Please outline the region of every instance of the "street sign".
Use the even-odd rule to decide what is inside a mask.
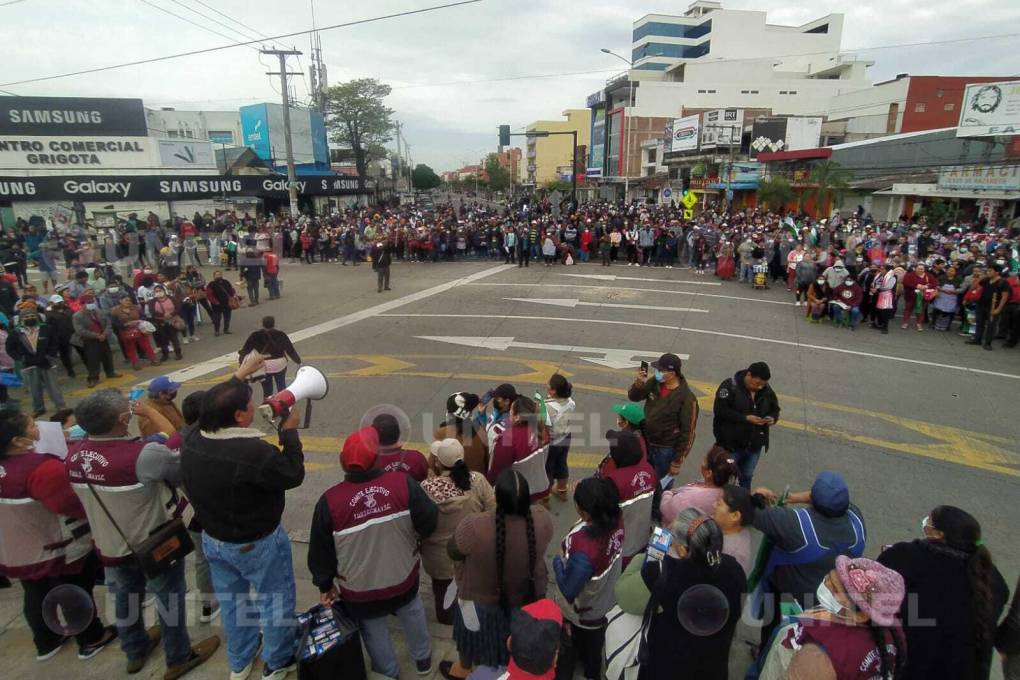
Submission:
[[[726,200],[730,202],[732,202],[732,201],[734,197],[734,193],[732,189],[727,189],[726,192]]]
[[[686,208],[690,210],[697,204],[698,200],[693,192],[688,192],[682,197],[681,201]]]
[[[694,217],[694,213],[693,209],[685,209],[683,213],[683,216],[685,220],[692,220]]]

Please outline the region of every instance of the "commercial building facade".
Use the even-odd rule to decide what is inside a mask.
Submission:
[[[540,120],[529,124],[525,131],[529,133],[539,131],[563,133],[576,132],[577,136],[578,158],[573,158],[573,140],[570,134],[558,134],[545,137],[528,137],[525,152],[525,183],[539,187],[554,181],[570,181],[570,174],[577,171],[578,165],[583,171],[585,155],[581,155],[581,150],[587,150],[590,141],[591,127],[591,111],[587,109],[567,109],[562,114],[565,120]]]

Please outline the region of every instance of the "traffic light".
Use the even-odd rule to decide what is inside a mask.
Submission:
[[[510,125],[499,125],[499,146],[510,146]]]

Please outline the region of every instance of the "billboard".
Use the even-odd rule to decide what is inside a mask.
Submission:
[[[261,158],[277,166],[284,165],[286,161],[283,115],[283,107],[279,104],[265,103],[241,107],[240,112],[243,139],[243,143],[251,148]],[[300,165],[329,162],[329,157],[324,123],[320,114],[307,109],[290,107],[292,149],[295,163]]]
[[[1020,134],[1020,80],[1007,82],[972,84],[965,86],[961,115],[957,129],[957,137],[1009,135]]]
[[[717,110],[707,111],[703,114],[703,124],[701,138],[701,149],[714,148],[718,146],[740,146],[743,131],[744,109],[718,109]]]
[[[822,118],[818,117],[763,117],[755,118],[751,134],[750,155],[755,158],[759,153],[770,153],[815,148],[819,147]]]
[[[603,172],[605,157],[605,146],[606,112],[604,108],[599,108],[593,112],[592,121],[591,133],[590,133],[591,145],[587,168],[587,176],[592,177],[601,177]]]
[[[167,139],[160,139],[158,145],[160,159],[162,167],[183,168],[216,168],[216,162],[211,142],[195,140]]]
[[[90,169],[153,168],[159,165],[154,155],[153,147],[156,140],[146,137],[78,137],[64,136],[8,137],[0,137],[0,168],[26,170],[33,169]]]
[[[148,131],[142,99],[79,98],[75,97],[0,97],[0,135],[65,136],[146,136]]]
[[[989,165],[975,165],[971,166],[948,166],[941,169],[937,182],[938,189],[974,190],[1020,191],[1020,166],[1016,165],[1007,166]]]
[[[690,116],[673,120],[671,141],[666,151],[673,152],[698,150],[700,127],[700,115],[695,114]]]

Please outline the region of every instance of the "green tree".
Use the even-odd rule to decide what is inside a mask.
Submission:
[[[786,205],[795,199],[795,194],[789,182],[786,178],[779,176],[775,176],[770,179],[761,181],[757,190],[757,198],[758,202],[763,204],[773,211],[782,211]]]
[[[572,184],[569,182],[561,180],[554,180],[544,184],[543,187],[548,193],[558,192],[565,193],[569,193],[572,189]]]
[[[926,218],[927,223],[932,226],[939,229],[948,221],[952,219],[955,211],[952,205],[947,201],[940,198],[925,200],[924,206],[920,209],[920,215]]]
[[[345,145],[352,150],[359,177],[359,185],[363,189],[369,162],[376,157],[386,157],[382,145],[391,139],[393,109],[386,107],[382,100],[391,93],[391,87],[373,78],[361,78],[329,87],[326,92],[326,124],[333,142]],[[385,155],[374,156],[380,153]]]
[[[412,178],[414,188],[420,190],[428,190],[438,187],[441,183],[440,177],[436,174],[432,168],[424,164],[419,164],[413,169]]]
[[[508,170],[501,165],[498,154],[492,153],[486,157],[484,168],[489,178],[488,184],[490,189],[497,191],[505,190],[510,185],[510,174]]]
[[[835,205],[841,203],[843,197],[849,189],[849,182],[852,176],[849,170],[841,167],[838,163],[827,160],[815,165],[810,172],[809,182],[814,186],[806,192],[805,196],[814,198],[815,216],[818,217],[820,211],[830,197]]]

